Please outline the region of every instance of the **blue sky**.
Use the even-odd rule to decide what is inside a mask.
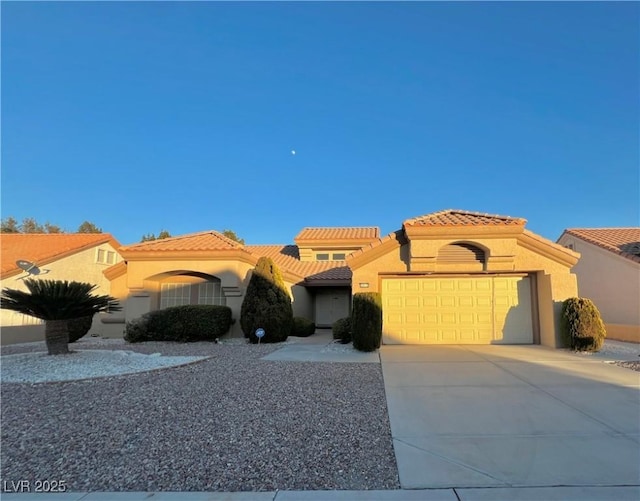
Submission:
[[[525,217],[531,230],[555,241],[566,227],[638,226],[640,206],[639,3],[545,2],[517,3],[241,2],[138,3],[122,2],[2,3],[2,217],[34,217],[73,230],[87,218],[125,244],[137,242],[143,234],[167,229],[174,235],[203,230],[232,228],[249,243],[290,243],[303,226],[379,226],[383,234],[399,229],[404,219],[449,208]]]

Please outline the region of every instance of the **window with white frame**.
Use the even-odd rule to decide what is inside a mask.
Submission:
[[[191,288],[190,284],[184,283],[163,283],[161,286],[161,302],[160,307],[161,309],[173,306],[187,305],[191,303]]]
[[[217,305],[226,305],[226,299],[223,294],[220,281],[210,281],[198,284],[198,304]]]
[[[96,258],[96,263],[111,264],[115,264],[116,260],[116,255],[114,251],[110,251],[103,249],[97,249]]]
[[[226,305],[226,299],[222,290],[220,279],[213,279],[206,282],[191,284],[183,282],[177,283],[165,283],[161,284],[160,297],[160,309],[174,306],[194,304],[219,305]]]

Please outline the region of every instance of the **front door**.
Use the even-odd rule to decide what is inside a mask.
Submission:
[[[333,289],[328,291],[319,291],[316,293],[315,310],[316,310],[315,321],[317,327],[331,327],[336,320],[349,316],[350,302],[350,290]]]

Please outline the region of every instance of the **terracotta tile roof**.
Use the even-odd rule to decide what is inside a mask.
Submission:
[[[520,218],[515,218],[507,216],[493,215],[467,211],[449,209],[421,216],[404,221],[404,226],[485,226],[508,225],[524,225],[527,220]]]
[[[350,257],[355,257],[360,255],[370,250],[378,247],[392,240],[400,242],[401,244],[406,243],[406,239],[402,230],[398,230],[375,240],[366,246],[350,254]]]
[[[332,280],[341,281],[350,281],[352,277],[352,273],[351,269],[347,266],[337,266],[339,267],[333,268],[310,275],[305,278],[305,282],[312,283],[315,281],[328,281]]]
[[[104,233],[97,234],[77,233],[41,234],[37,233],[27,234],[17,233],[13,234],[5,233],[0,235],[0,252],[1,268],[0,275],[4,278],[23,271],[16,265],[16,261],[21,259],[29,261],[39,266],[103,243],[110,242],[116,249],[121,246],[110,234]]]
[[[123,252],[171,251],[198,251],[223,250],[243,248],[244,246],[215,231],[206,231],[140,243],[122,247]]]
[[[252,245],[245,247],[245,250],[258,257],[269,257],[281,268],[301,277],[307,279],[304,281],[311,282],[318,280],[351,280],[351,271],[346,265],[346,261],[300,261],[298,247],[294,245]]]
[[[379,237],[379,228],[375,227],[304,227],[301,231],[294,239],[295,242],[307,240],[372,240]]]
[[[628,227],[624,228],[599,228],[601,229],[579,228],[567,229],[564,233],[574,236],[636,262],[640,262],[640,227]]]

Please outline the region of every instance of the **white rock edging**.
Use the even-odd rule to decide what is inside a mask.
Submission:
[[[59,355],[51,356],[44,352],[35,352],[10,355],[3,355],[1,359],[0,378],[3,383],[32,383],[68,381],[131,374],[164,368],[180,366],[209,358],[202,356],[162,356],[158,352],[150,355],[124,350],[76,350],[67,355]]]

